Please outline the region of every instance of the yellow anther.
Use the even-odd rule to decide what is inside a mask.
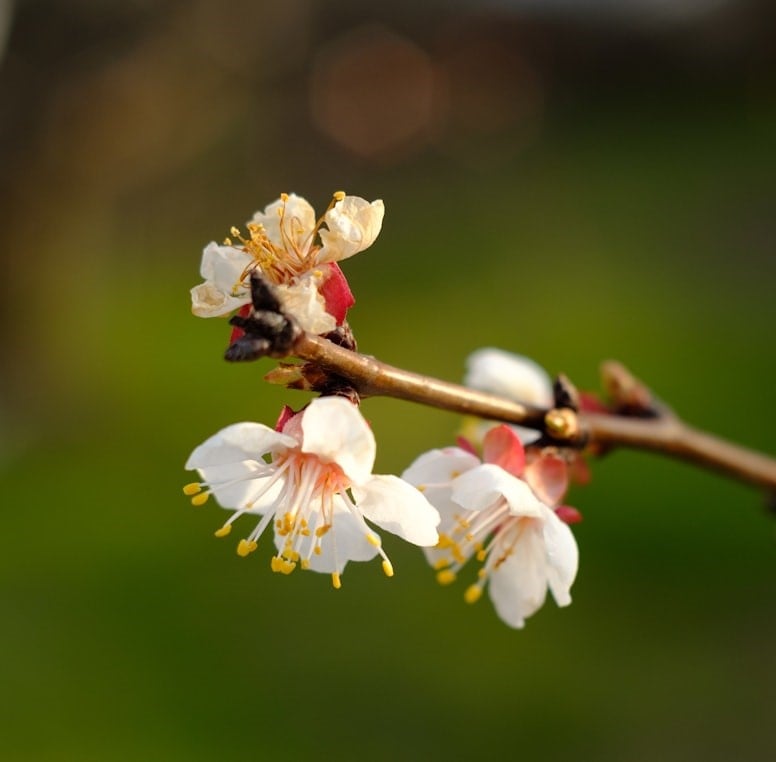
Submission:
[[[476,556],[477,561],[482,562],[486,561],[487,556],[487,552],[483,549],[477,551]]]
[[[366,538],[369,543],[375,547],[380,547],[380,538],[375,535],[370,533],[366,535]]]
[[[310,569],[310,563],[309,559],[303,559],[301,562],[301,569],[306,570]]]
[[[387,577],[391,577],[394,575],[394,571],[393,567],[391,563],[387,558],[382,561],[382,568],[384,572]]]
[[[422,493],[426,491],[426,485],[418,485],[416,488],[418,491]]]
[[[341,201],[345,198],[346,194],[344,191],[337,191],[333,194],[333,198],[337,201]]]
[[[446,534],[440,532],[438,543],[436,547],[440,549],[447,548],[454,544],[453,540]]]
[[[318,545],[314,547],[314,553],[317,555],[321,555],[322,550],[320,545]]]
[[[233,242],[231,238],[227,237],[225,237],[223,241],[223,245],[226,246],[233,246]]]
[[[213,533],[216,537],[221,538],[228,536],[230,533],[232,528],[232,524],[225,524]]]
[[[455,561],[459,563],[464,563],[466,560],[466,558],[460,549],[459,544],[454,544],[451,549],[452,554]]]
[[[235,226],[230,227],[230,234],[235,237],[238,238],[240,237],[240,233],[239,229]]]
[[[341,583],[340,574],[335,572],[331,574],[332,584],[335,589],[341,589]]]
[[[436,570],[440,570],[445,568],[451,565],[451,560],[444,558],[438,558],[433,564],[433,568]]]
[[[257,546],[257,541],[250,541],[243,539],[238,543],[237,550],[237,554],[242,557],[246,557],[248,555],[252,552],[256,550]]]
[[[467,588],[464,594],[464,598],[467,603],[472,604],[479,600],[482,594],[483,590],[481,586],[476,584],[474,584]]]
[[[450,479],[454,479],[461,475],[461,472],[458,470],[452,470],[450,474]]]
[[[283,557],[290,561],[294,562],[299,560],[299,553],[294,550],[289,548],[285,548],[283,552]]]
[[[456,578],[456,573],[449,569],[445,569],[438,572],[436,576],[438,582],[442,585],[448,585],[454,582]]]
[[[200,506],[204,504],[208,501],[210,494],[209,492],[202,492],[190,498],[192,505],[196,506]]]
[[[315,535],[320,538],[324,536],[331,528],[331,524],[327,524],[320,527],[315,530]]]
[[[281,193],[280,195],[280,199],[285,203],[287,203],[289,199],[289,195],[286,193]]]
[[[488,571],[487,569],[483,567],[478,570],[477,574],[478,578],[483,579],[487,577]]]
[[[199,483],[189,483],[183,487],[183,493],[188,496],[192,496],[198,494],[203,489]]]
[[[465,535],[465,539],[469,542],[473,542],[474,540],[474,535],[470,532],[469,532]]]
[[[273,572],[278,572],[287,575],[295,570],[296,564],[288,561],[279,556],[276,556],[271,559],[271,568]]]

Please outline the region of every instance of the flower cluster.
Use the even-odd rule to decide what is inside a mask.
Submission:
[[[482,564],[475,582],[466,589],[465,600],[471,604],[478,600],[487,584],[491,599],[500,617],[510,626],[518,628],[544,603],[548,587],[560,607],[571,603],[570,588],[577,573],[578,553],[573,534],[555,511],[568,487],[567,463],[553,453],[533,453],[530,462],[518,436],[508,426],[500,425],[490,429],[484,438],[482,462],[464,439],[464,447],[453,447],[431,451],[420,456],[403,474],[403,478],[418,487],[441,513],[440,540],[436,547],[425,552],[429,561],[437,571],[437,580],[443,584],[452,583],[463,566],[473,557]]]
[[[327,333],[342,323],[354,299],[337,263],[370,247],[380,232],[384,213],[383,201],[369,201],[337,191],[324,215],[317,220],[312,206],[303,198],[294,194],[284,194],[261,212],[256,212],[247,225],[248,236],[244,238],[236,227],[230,232],[237,242],[228,237],[222,246],[212,242],[204,249],[200,272],[205,281],[191,289],[193,314],[202,317],[225,316],[250,304],[249,274],[256,270],[275,286],[275,292],[283,305],[304,330],[319,334]]]
[[[366,519],[416,545],[427,546],[436,544],[439,515],[417,489],[395,476],[371,474],[376,452],[375,436],[355,406],[339,396],[314,399],[300,414],[285,410],[276,430],[258,423],[237,423],[222,430],[194,450],[185,467],[198,470],[202,479],[183,488],[197,506],[204,503],[212,493],[221,506],[234,512],[215,534],[220,538],[230,534],[234,521],[248,513],[259,517],[252,531],[238,543],[237,552],[243,557],[254,551],[263,532],[272,524],[277,553],[272,560],[273,571],[289,574],[297,567],[331,574],[334,586],[340,587],[340,575],[348,561],[367,561],[380,554],[385,575],[393,576],[393,567],[377,535],[367,523]]]
[[[307,379],[307,387],[323,393],[298,412],[285,406],[274,428],[246,421],[226,427],[192,451],[185,468],[199,472],[199,479],[183,487],[194,506],[206,503],[210,496],[231,514],[215,533],[217,537],[229,536],[237,520],[249,513],[255,522],[237,544],[238,555],[249,556],[267,531],[273,534],[272,570],[286,575],[298,568],[329,574],[337,589],[347,562],[381,558],[383,573],[393,577],[394,568],[373,525],[423,548],[441,583],[451,584],[472,557],[480,564],[476,580],[465,589],[464,600],[474,603],[486,588],[501,619],[517,628],[542,605],[549,589],[559,606],[568,606],[578,563],[577,545],[568,526],[580,515],[563,503],[570,477],[579,471],[576,457],[542,444],[536,431],[471,420],[457,446],[434,450],[419,456],[401,476],[372,474],[377,448],[372,430],[360,413],[358,391],[340,376],[310,362],[278,369],[275,377]],[[267,354],[285,358],[302,332],[340,341],[350,331],[343,321],[355,300],[337,263],[369,247],[382,229],[383,203],[337,193],[323,216],[317,219],[311,205],[300,196],[284,194],[247,223],[247,237],[235,229],[223,245],[209,244],[203,252],[201,274],[205,281],[191,290],[193,313],[205,317],[233,315],[230,322],[246,335],[234,338],[226,359],[250,359]],[[469,358],[467,385],[539,407],[553,408],[556,396],[549,375],[532,361],[493,349],[481,349]]]

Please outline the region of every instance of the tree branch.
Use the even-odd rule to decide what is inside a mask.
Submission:
[[[553,411],[538,408],[391,366],[371,357],[342,348],[321,337],[303,333],[295,341],[290,354],[316,365],[347,380],[361,396],[386,396],[415,402],[467,415],[521,425],[541,431],[551,440],[560,445],[578,447],[595,446],[607,449],[622,447],[662,453],[761,487],[776,493],[776,459],[732,443],[689,426],[673,415],[662,415],[652,418],[632,418],[615,414],[584,412],[575,417],[578,424],[561,430],[554,424]]]

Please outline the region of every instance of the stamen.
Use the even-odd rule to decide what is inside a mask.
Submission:
[[[343,191],[336,191],[333,195],[335,202],[338,202],[344,200],[346,193]]]
[[[382,562],[382,568],[384,572],[387,577],[394,577],[394,570],[392,564],[386,557]]]
[[[188,496],[192,496],[198,494],[202,489],[202,485],[199,483],[188,483],[183,488],[183,493]]]
[[[467,603],[472,604],[478,601],[482,594],[483,590],[482,586],[477,584],[473,584],[469,587],[468,587],[464,594],[464,598]]]
[[[192,505],[196,506],[200,506],[205,504],[208,500],[211,493],[209,492],[202,492],[193,496],[191,500]]]
[[[380,538],[375,535],[370,533],[366,535],[366,540],[372,545],[379,548],[381,544]]]
[[[339,573],[336,572],[331,574],[332,584],[335,589],[341,589],[341,579]]]
[[[251,553],[256,550],[258,544],[254,541],[250,541],[242,538],[238,544],[237,549],[237,554],[242,557],[246,557]]]
[[[438,572],[436,576],[438,582],[442,585],[448,585],[454,582],[456,578],[455,572],[450,569],[445,569]]]
[[[220,538],[225,537],[229,535],[232,529],[231,523],[227,523],[214,532],[215,537]]]

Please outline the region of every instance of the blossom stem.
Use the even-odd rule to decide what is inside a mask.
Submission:
[[[392,366],[372,357],[348,350],[318,336],[304,332],[295,343],[292,354],[348,380],[361,396],[386,396],[415,402],[467,415],[516,424],[541,431],[559,445],[578,447],[592,446],[605,449],[620,447],[656,452],[691,463],[764,488],[776,494],[776,459],[761,453],[730,442],[690,426],[674,415],[659,416],[654,418],[634,418],[612,413],[584,412],[578,414],[579,426],[566,437],[559,436],[557,431],[548,431],[546,416],[549,411]]]

